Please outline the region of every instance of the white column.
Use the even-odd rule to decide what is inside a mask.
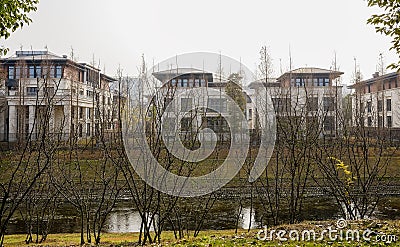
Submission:
[[[34,107],[33,105],[28,107],[29,111],[29,117],[28,121],[29,127],[29,131],[28,129],[29,133],[28,133],[29,135],[32,131],[32,139],[36,139],[36,135],[35,135],[36,133],[34,128],[35,114],[35,105]]]
[[[17,141],[17,133],[18,129],[17,122],[17,113],[16,106],[11,105],[10,104],[8,113],[9,123],[8,134],[9,138],[9,142],[13,142]]]

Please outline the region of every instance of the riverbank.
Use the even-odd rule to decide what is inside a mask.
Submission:
[[[265,234],[259,230],[239,230],[237,234],[232,230],[223,230],[219,231],[211,230],[201,232],[198,237],[189,237],[180,240],[176,240],[172,232],[164,232],[162,235],[162,241],[161,245],[146,245],[149,246],[279,246],[369,246],[400,246],[400,221],[361,221],[343,222],[341,226],[339,222],[329,221],[315,221],[292,225],[283,225],[267,229],[267,237],[272,236],[274,240],[265,239]],[[79,246],[80,234],[50,234],[46,242],[40,245],[34,244],[29,245],[25,244],[25,239],[26,235],[7,235],[5,238],[4,246],[8,247],[23,246]],[[137,246],[138,233],[104,233],[102,236],[102,242],[101,246],[113,247],[120,246]],[[281,238],[289,238],[285,241],[280,241],[277,234],[280,230]],[[296,238],[296,231],[299,235],[299,241],[290,240],[290,237]],[[324,240],[317,239],[324,235]],[[313,240],[313,232],[315,232],[315,240]],[[188,234],[192,236],[194,232]]]

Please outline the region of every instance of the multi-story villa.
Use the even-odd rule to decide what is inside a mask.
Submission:
[[[173,126],[171,131],[179,131],[180,134],[187,134],[205,127],[211,129],[216,133],[219,141],[224,141],[230,138],[229,126],[226,120],[221,115],[227,115],[231,114],[231,109],[227,99],[224,95],[227,87],[229,83],[227,79],[221,79],[215,80],[219,77],[211,73],[195,69],[183,68],[164,71],[154,72],[153,76],[162,83],[161,91],[161,95],[164,99],[163,104],[171,106],[165,109],[167,110],[169,126]],[[251,101],[245,92],[239,86],[235,84],[241,95],[243,102],[242,109],[245,113],[251,110]],[[212,139],[212,134],[203,134],[204,139]],[[205,105],[207,109],[201,109],[193,110],[194,108]],[[189,89],[196,89],[200,89],[196,92],[189,92]],[[176,120],[181,118],[179,124]]]
[[[342,87],[340,84],[340,76],[344,73],[336,71],[309,67],[296,69],[285,73],[276,79],[268,79],[268,83],[261,80],[250,84],[249,87],[255,90],[253,98],[253,102],[266,97],[260,94],[260,89],[266,89],[272,100],[272,102],[278,122],[282,124],[285,120],[291,119],[299,125],[310,126],[316,130],[320,129],[321,134],[332,137],[337,135],[337,131],[340,127],[337,118],[338,114],[341,110],[342,100]],[[253,110],[253,120],[258,116]]]
[[[67,58],[67,56],[59,56],[46,51],[17,51],[15,55],[8,58],[0,59],[1,90],[0,95],[0,141],[6,141],[13,142],[26,139],[29,135],[33,140],[44,127],[48,128],[47,132],[61,134],[66,139],[75,136],[79,138],[90,138],[99,134],[100,129],[107,131],[113,129],[112,104],[113,100],[109,84],[116,80],[102,73],[99,69],[85,63],[79,63]],[[45,118],[48,124],[42,122],[40,118]]]
[[[361,124],[366,127],[373,128],[386,128],[391,130],[391,132],[395,132],[399,130],[400,126],[399,102],[400,92],[400,74],[396,72],[383,75],[380,75],[377,71],[372,78],[355,83],[350,88],[355,90],[352,96],[353,112],[354,110],[353,119],[353,124],[357,125]]]

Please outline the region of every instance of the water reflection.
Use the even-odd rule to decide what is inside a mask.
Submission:
[[[245,207],[247,208],[243,208],[241,214],[240,213],[239,226],[243,229],[249,229],[249,227],[252,229],[254,229],[258,227],[258,222],[256,222],[255,217],[256,213],[254,208],[252,209],[249,207]]]
[[[106,231],[110,233],[121,233],[140,232],[141,223],[142,221],[139,212],[132,208],[127,207],[125,208],[119,208],[111,212],[107,221],[107,227]],[[255,219],[256,213],[255,209],[251,209],[250,207],[246,207],[242,209],[239,219],[239,228],[245,229],[249,228],[251,221],[251,229],[257,228],[259,224]],[[154,226],[150,226],[151,231],[154,231]]]
[[[140,232],[140,231],[142,220],[138,211],[136,211],[132,208],[118,208],[110,213],[109,217],[107,221],[107,230],[105,231],[112,233],[121,233]],[[151,231],[154,231],[154,227],[150,226]],[[148,218],[149,218],[150,221],[150,215]]]

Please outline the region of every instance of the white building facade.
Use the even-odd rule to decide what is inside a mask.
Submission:
[[[114,79],[101,73],[100,70],[88,64],[75,62],[64,56],[59,56],[46,51],[17,51],[14,56],[0,60],[2,85],[0,96],[0,141],[14,142],[28,138],[35,139],[42,133],[43,128],[47,128],[46,132],[61,135],[64,140],[74,136],[81,138],[92,138],[99,134],[100,129],[109,130],[113,129],[112,105],[113,99],[110,90],[110,84]]]

